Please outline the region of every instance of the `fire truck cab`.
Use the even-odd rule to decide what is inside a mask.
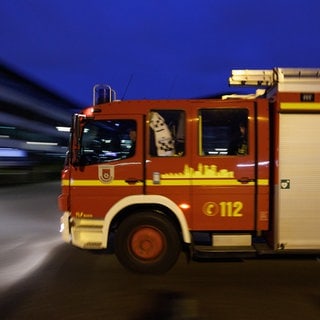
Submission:
[[[243,96],[233,95],[215,99],[118,101],[111,87],[102,85],[94,86],[94,105],[73,116],[70,145],[62,175],[62,191],[58,201],[60,210],[64,213],[61,219],[61,231],[63,239],[78,247],[88,249],[105,249],[111,246],[122,265],[135,272],[154,273],[165,272],[173,266],[183,248],[188,248],[192,256],[209,257],[248,255],[255,256],[268,253],[320,252],[320,69],[298,69],[276,68],[272,70],[234,70],[229,80],[230,85],[263,87],[257,93]]]

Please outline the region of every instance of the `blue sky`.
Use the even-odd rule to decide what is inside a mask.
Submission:
[[[234,90],[229,88],[227,82],[231,69],[270,69],[274,67],[320,67],[320,23],[319,14],[320,2],[316,0],[272,0],[266,1],[246,0],[145,0],[2,0],[0,4],[0,61],[59,94],[76,102],[81,106],[89,105],[92,100],[92,86],[97,83],[109,83],[117,92],[117,97],[121,99],[155,99],[199,97]]]

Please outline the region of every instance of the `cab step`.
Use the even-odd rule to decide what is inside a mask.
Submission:
[[[194,245],[192,253],[193,257],[197,258],[212,259],[216,259],[237,258],[249,258],[256,257],[257,253],[256,249],[252,246],[214,246]]]
[[[256,257],[257,251],[252,242],[252,235],[248,233],[213,233],[210,237],[209,241],[205,242],[204,241],[200,242],[195,241],[192,250],[192,256],[196,258],[211,259],[237,259]]]

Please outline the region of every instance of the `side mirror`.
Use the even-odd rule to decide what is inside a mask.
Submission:
[[[85,115],[79,114],[74,114],[73,117],[72,121],[71,136],[71,140],[70,157],[72,165],[76,166],[80,165],[81,149],[81,136],[83,124],[86,117]]]

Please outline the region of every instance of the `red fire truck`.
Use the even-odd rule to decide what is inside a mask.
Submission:
[[[97,85],[94,89],[94,104],[73,117],[69,150],[62,174],[62,191],[58,201],[60,210],[64,212],[61,218],[61,231],[63,239],[78,247],[88,249],[103,249],[112,247],[119,261],[127,268],[137,272],[158,273],[167,271],[174,265],[181,251],[186,249],[194,257],[218,257],[226,254],[231,256],[288,253],[320,253],[320,69],[276,68],[272,70],[233,70],[229,81],[231,85],[254,86],[258,89],[255,94],[226,96],[218,99],[118,101],[114,92],[109,86]]]

